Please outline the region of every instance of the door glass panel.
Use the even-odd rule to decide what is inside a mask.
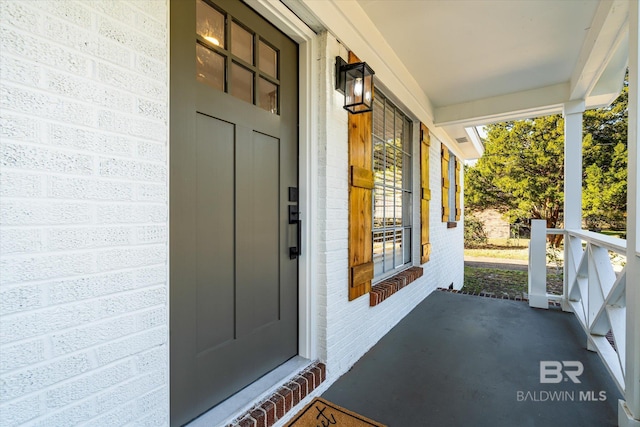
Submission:
[[[225,62],[224,57],[216,53],[197,43],[196,44],[196,70],[197,80],[213,87],[219,90],[224,90],[224,74],[225,70],[224,63]]]
[[[231,50],[232,54],[252,65],[254,64],[253,57],[253,35],[236,23],[234,21],[231,26]]]
[[[258,85],[258,105],[262,108],[272,113],[277,114],[278,112],[278,86],[260,77]]]
[[[275,78],[279,77],[278,76],[277,63],[277,52],[261,40],[260,39],[259,46],[259,69],[266,74]]]
[[[249,103],[253,103],[253,74],[252,72],[237,64],[233,63],[231,69],[231,86],[230,91],[232,95]]]
[[[197,34],[204,38],[207,42],[219,47],[224,48],[225,44],[224,36],[225,32],[225,22],[224,15],[207,4],[202,0],[196,0],[196,30]]]

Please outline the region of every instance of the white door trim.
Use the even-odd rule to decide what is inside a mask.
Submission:
[[[318,50],[316,34],[280,1],[268,0],[246,0],[247,4],[280,30],[299,44],[299,201],[302,223],[302,247],[303,253],[299,260],[299,356],[312,360],[317,359],[317,290],[314,285],[317,274],[315,265],[317,237],[317,207],[314,195],[318,195],[317,120],[319,107],[318,101],[319,66],[316,60]]]

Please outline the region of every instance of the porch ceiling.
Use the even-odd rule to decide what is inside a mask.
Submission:
[[[281,0],[295,11],[304,7],[306,17],[313,16],[312,25],[325,27],[348,47],[373,66],[381,80],[400,79],[409,92],[422,91],[413,97],[448,143],[456,146],[464,157],[475,157],[483,150],[464,129],[491,122],[560,112],[564,103],[584,100],[587,108],[610,104],[620,91],[627,61],[627,0],[575,0],[567,1],[545,0],[321,0]],[[469,140],[468,146],[460,145],[455,140],[465,137]]]

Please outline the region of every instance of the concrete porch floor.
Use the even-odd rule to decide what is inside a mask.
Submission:
[[[520,427],[531,426],[617,426],[617,403],[621,395],[597,354],[586,350],[586,337],[574,315],[553,309],[547,310],[533,309],[523,302],[487,298],[436,291],[423,301],[344,375],[323,394],[323,398],[391,427],[462,426]],[[578,385],[566,377],[561,383],[540,383],[540,361],[580,361],[585,368]]]

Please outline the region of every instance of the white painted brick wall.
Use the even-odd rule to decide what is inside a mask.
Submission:
[[[168,387],[167,234],[168,230],[167,77],[167,0],[110,1],[29,0],[1,0],[0,5],[0,284],[0,425],[50,426],[83,423],[102,426],[127,424],[158,426],[168,424]]]
[[[370,307],[368,294],[349,303],[348,296],[348,180],[347,112],[342,108],[344,97],[333,89],[333,73],[335,57],[340,54],[345,59],[348,51],[331,36],[323,33],[320,37],[320,67],[326,73],[320,82],[320,106],[326,106],[319,116],[319,144],[318,161],[319,165],[318,218],[319,227],[318,258],[319,353],[327,363],[330,381],[345,373],[353,364],[401,319],[437,287],[448,287],[452,282],[457,289],[463,285],[463,243],[461,222],[457,228],[449,229],[441,221],[440,166],[440,143],[433,137],[430,153],[430,182],[432,193],[430,208],[430,232],[432,248],[431,260],[423,266],[424,276],[375,307]],[[418,170],[418,144],[414,143],[414,170]],[[413,224],[420,224],[417,215]]]

